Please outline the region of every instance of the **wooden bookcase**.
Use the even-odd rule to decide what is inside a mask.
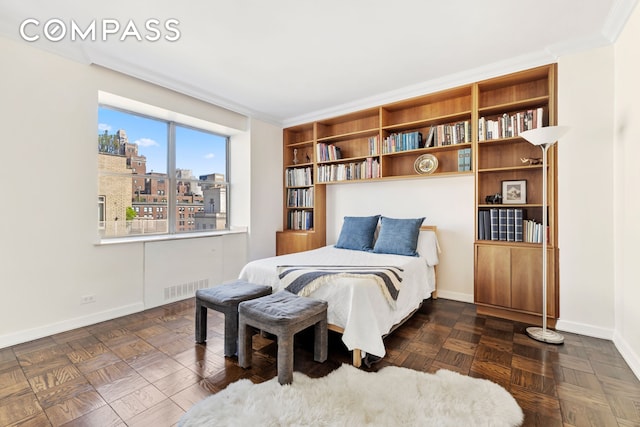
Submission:
[[[554,326],[559,313],[559,300],[557,230],[557,194],[556,145],[549,150],[547,170],[543,170],[542,164],[523,163],[522,159],[540,159],[542,155],[541,149],[521,138],[517,127],[510,132],[503,126],[497,136],[495,130],[490,137],[479,135],[476,144],[475,190],[476,206],[475,277],[474,297],[479,313],[501,316],[530,323],[541,323],[542,301],[542,246],[533,239],[527,239],[525,229],[523,241],[507,240],[491,240],[490,234],[481,234],[481,216],[491,209],[502,210],[506,217],[506,209],[521,209],[524,220],[542,223],[542,187],[543,173],[548,174],[548,270],[547,309],[549,324]],[[478,121],[489,120],[524,124],[525,119],[532,117],[533,127],[556,125],[556,65],[549,65],[478,83],[478,103],[477,107]],[[486,202],[486,196],[502,192],[502,181],[526,181],[526,200],[521,204],[509,204],[503,203],[491,204]],[[483,127],[478,123],[479,132]],[[509,117],[517,117],[512,122]]]
[[[311,177],[309,182],[295,185],[285,180],[284,190],[283,231],[277,233],[277,253],[282,254],[316,248],[326,244],[326,186],[337,183],[468,175],[473,174],[475,181],[475,224],[478,231],[480,213],[493,209],[522,208],[523,219],[542,222],[542,173],[548,173],[548,236],[549,264],[548,313],[551,327],[558,315],[557,180],[555,146],[548,151],[548,168],[544,172],[541,164],[523,164],[522,158],[536,159],[542,156],[541,150],[519,137],[517,127],[509,133],[509,123],[520,123],[520,127],[556,125],[556,65],[552,64],[455,88],[288,128],[283,131],[283,166],[285,174],[305,168]],[[541,270],[542,248],[540,243],[481,239],[477,233],[474,245],[475,302],[479,312],[534,323],[541,323]],[[502,192],[502,181],[526,181],[526,204],[490,204],[485,201],[486,196]],[[417,174],[414,164],[422,154],[431,154],[438,159],[438,168],[430,174]],[[302,206],[291,203],[291,192],[313,192],[313,202]],[[301,230],[292,224],[291,215],[304,211],[313,218]],[[424,146],[432,129],[438,131],[433,146]],[[391,138],[415,143],[407,145],[386,143]],[[423,144],[415,144],[417,133],[422,135]],[[462,165],[463,154],[467,155],[469,167]],[[494,123],[491,135],[486,132],[490,123]]]

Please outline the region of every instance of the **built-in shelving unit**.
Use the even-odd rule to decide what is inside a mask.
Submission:
[[[540,150],[517,135],[525,129],[556,124],[556,65],[552,64],[455,88],[284,129],[283,138],[284,193],[283,230],[277,234],[277,253],[282,254],[315,248],[326,244],[325,206],[327,185],[388,180],[474,175],[475,181],[475,213],[477,233],[475,243],[475,300],[479,311],[527,321],[535,320],[541,314],[541,244],[529,241],[495,240],[480,233],[481,217],[492,210],[519,210],[523,221],[542,222],[542,174],[547,172],[549,185],[548,232],[550,261],[548,311],[551,322],[558,317],[557,230],[556,195],[556,148],[550,149],[547,170],[534,161],[542,156]],[[519,204],[487,203],[486,196],[502,192],[502,181],[526,181],[526,202]],[[415,165],[418,157],[432,154],[439,165],[428,173],[418,173]],[[306,176],[309,180],[292,182],[287,177],[298,174]]]

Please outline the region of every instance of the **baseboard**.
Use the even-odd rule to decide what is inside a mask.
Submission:
[[[442,298],[462,302],[473,303],[474,301],[473,294],[469,294],[450,291],[439,289],[437,291],[438,298]]]
[[[579,334],[602,339],[613,340],[614,333],[613,329],[599,327],[592,325],[558,319],[556,325],[556,330]]]
[[[40,327],[15,332],[0,336],[0,348],[3,348],[64,332],[123,316],[139,312],[145,309],[144,303],[138,303],[100,312],[94,313],[89,315],[70,319]]]
[[[613,339],[614,344],[637,378],[640,379],[640,357],[631,347],[625,339],[616,332],[615,331]]]

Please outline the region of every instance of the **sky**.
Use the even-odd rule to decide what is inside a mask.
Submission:
[[[98,134],[103,134],[106,129],[109,134],[114,134],[120,129],[125,130],[129,141],[138,145],[138,154],[146,156],[147,162],[147,172],[167,173],[167,143],[168,127],[166,122],[147,118],[99,106],[98,117]],[[190,169],[195,176],[217,173],[225,174],[225,137],[216,135],[208,132],[195,130],[186,127],[176,126],[176,167],[180,169]]]

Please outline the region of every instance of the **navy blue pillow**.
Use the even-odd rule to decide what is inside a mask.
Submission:
[[[400,219],[388,218],[383,216],[381,219],[381,224],[378,237],[373,248],[373,253],[379,253],[394,254],[412,256],[418,256],[416,250],[420,228],[425,218],[405,219]]]
[[[335,247],[339,248],[366,251],[371,251],[373,247],[374,234],[376,230],[380,215],[374,215],[376,216],[356,217],[345,216],[341,231]]]

